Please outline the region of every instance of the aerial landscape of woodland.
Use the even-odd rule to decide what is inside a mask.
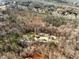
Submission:
[[[79,0],[0,0],[0,59],[79,59]]]

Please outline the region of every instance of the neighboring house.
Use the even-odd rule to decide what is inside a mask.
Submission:
[[[28,9],[27,6],[18,5],[18,8],[21,9],[27,10]]]
[[[4,11],[8,8],[4,5],[2,6],[0,6],[0,10],[3,11]]]

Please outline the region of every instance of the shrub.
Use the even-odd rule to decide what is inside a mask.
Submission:
[[[11,32],[13,33],[8,33],[5,37],[1,38],[0,41],[1,42],[0,45],[0,50],[6,52],[10,51],[14,51],[17,47],[16,42],[17,38],[19,37],[18,34]]]
[[[7,20],[10,22],[15,22],[16,21],[16,17],[12,16],[8,16],[10,17],[7,17]]]
[[[58,17],[48,16],[43,20],[46,22],[48,23],[46,24],[52,24],[52,25],[57,27],[62,25],[66,23],[64,18],[62,17]]]
[[[8,38],[10,46],[11,49],[15,49],[16,47],[16,42],[19,35],[15,33],[11,32],[13,33],[10,33],[8,34]]]

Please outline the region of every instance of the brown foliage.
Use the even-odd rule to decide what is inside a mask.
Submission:
[[[42,26],[43,21],[42,23],[42,17],[36,16],[35,15],[32,19],[31,23],[32,27],[35,27]]]
[[[24,59],[44,59],[42,56],[42,55],[35,53],[34,53],[27,58]]]

